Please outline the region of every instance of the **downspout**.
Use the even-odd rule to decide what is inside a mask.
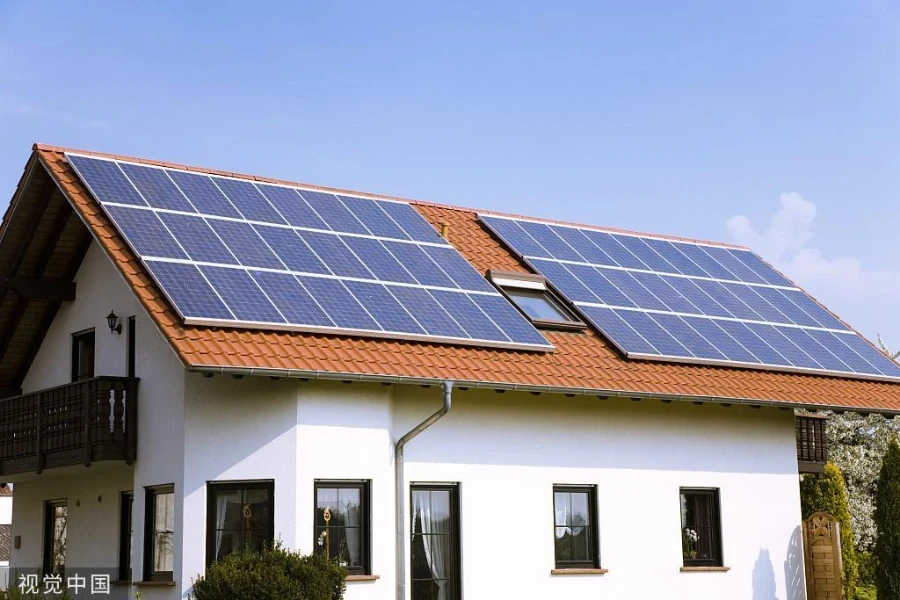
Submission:
[[[453,386],[453,381],[445,380],[443,384],[443,404],[441,408],[405,434],[395,443],[395,459],[396,531],[397,535],[396,546],[396,554],[397,600],[406,600],[406,556],[405,507],[404,448],[406,444],[440,419],[450,411]]]

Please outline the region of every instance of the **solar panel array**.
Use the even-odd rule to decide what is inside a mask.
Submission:
[[[544,277],[628,357],[747,366],[882,379],[900,378],[900,367],[753,253],[744,249],[672,240],[481,214],[480,219],[517,254]]]
[[[407,203],[365,198],[72,154],[67,155],[69,161],[186,323],[312,331],[540,350],[553,349],[546,339]]]

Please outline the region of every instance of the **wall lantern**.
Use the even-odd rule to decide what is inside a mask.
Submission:
[[[119,322],[119,317],[111,310],[106,319],[111,333],[116,333],[121,334],[122,330],[122,326]]]

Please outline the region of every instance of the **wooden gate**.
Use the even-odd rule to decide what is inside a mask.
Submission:
[[[829,513],[820,512],[814,514],[803,523],[804,554],[806,578],[807,594],[809,600],[839,600],[843,598],[842,578],[843,574],[840,538],[840,523]]]

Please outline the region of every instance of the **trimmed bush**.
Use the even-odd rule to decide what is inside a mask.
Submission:
[[[878,597],[886,599],[900,599],[900,442],[895,438],[889,445],[883,461],[878,481],[876,497],[875,520],[877,531],[875,554],[876,559],[875,578]]]
[[[840,523],[841,545],[844,574],[844,589],[847,598],[854,598],[858,579],[858,568],[853,541],[853,534],[851,520],[847,502],[846,490],[843,476],[839,468],[831,463],[827,463],[822,476],[817,478],[805,476],[801,483],[801,506],[804,520],[817,512],[828,512]]]
[[[328,561],[321,555],[304,555],[286,550],[279,545],[261,552],[249,550],[232,554],[207,569],[205,575],[194,582],[192,597],[196,600],[342,600],[344,593],[347,570],[334,562]]]

